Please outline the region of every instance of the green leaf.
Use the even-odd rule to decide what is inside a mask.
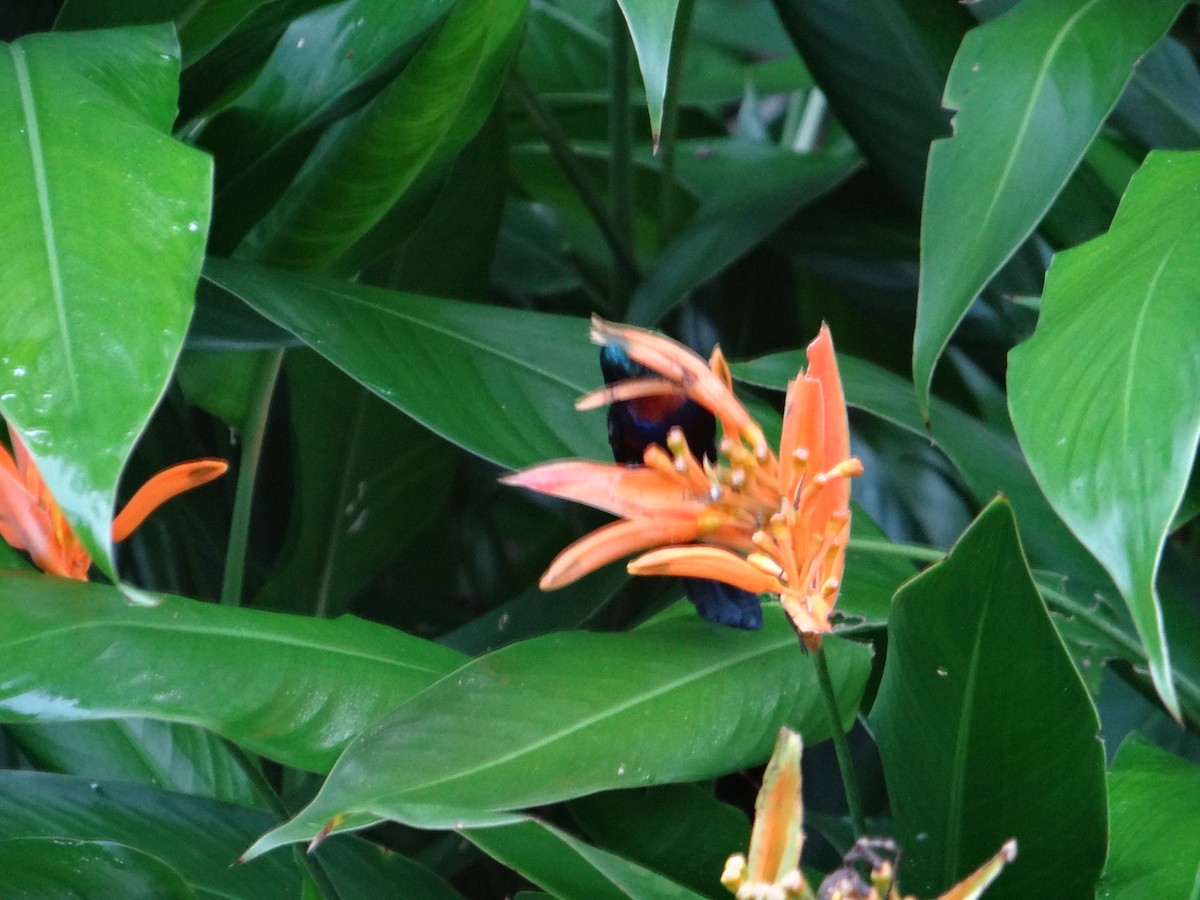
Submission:
[[[1033,231],[1083,156],[1129,80],[1135,63],[1165,32],[1183,6],[1183,0],[1152,0],[1134,5],[1122,0],[1031,0],[967,35],[955,60],[946,89],[944,105],[955,110],[955,137],[935,142],[930,152],[921,231],[922,260],[913,363],[914,381],[922,411],[928,413],[930,385],[936,362],[971,302]]]
[[[784,26],[838,117],[873,165],[885,174],[915,210],[920,204],[930,142],[948,132],[947,115],[939,103],[953,56],[973,19],[961,5],[931,0],[894,0],[882,3],[845,3],[840,0],[775,0],[775,7]]]
[[[343,827],[357,827],[385,817],[424,827],[491,824],[499,811],[515,810],[619,787],[698,780],[766,760],[779,725],[793,723],[810,743],[826,739],[830,727],[813,670],[779,607],[770,606],[760,633],[714,627],[684,610],[670,612],[633,631],[619,634],[563,633],[514,644],[477,659],[398,708],[387,720],[363,734],[342,756],[314,801],[291,821],[263,837],[248,853],[257,855],[282,844],[309,838],[348,815]],[[870,649],[833,638],[826,644],[848,727],[869,672]]]
[[[600,383],[597,351],[588,342],[585,320],[417,296],[310,276],[301,276],[210,258],[205,276],[245,300],[254,309],[292,332],[369,389],[448,440],[500,465],[516,468],[559,457],[611,458],[600,415],[576,413],[573,401]]]
[[[22,750],[40,769],[91,778],[144,784],[159,788],[252,807],[261,807],[263,802],[224,740],[207,730],[193,725],[136,718],[101,721],[46,722],[6,725],[6,731],[15,738]]]
[[[653,324],[674,309],[691,291],[729,266],[776,230],[799,209],[843,182],[860,165],[856,154],[798,154],[783,150],[763,155],[744,153],[727,145],[722,148],[727,154],[749,160],[736,177],[707,198],[689,223],[656,260],[633,295],[626,318],[633,323]]]
[[[718,881],[729,855],[747,852],[750,838],[750,821],[740,809],[721,802],[697,785],[678,784],[638,790],[606,792],[572,801],[569,810],[591,840],[601,847],[654,870],[702,894],[712,897],[728,897],[726,890]]]
[[[166,596],[156,608],[128,605],[115,588],[36,575],[0,573],[0,699],[0,722],[61,721],[138,716],[201,724],[256,752],[297,767],[326,771],[349,740],[387,711],[454,668],[462,657],[448,649],[382,626],[347,617],[334,621],[231,608]]]
[[[101,841],[79,841],[60,838],[22,838],[0,840],[0,871],[4,872],[5,893],[11,897],[121,897],[130,900],[185,900],[197,896],[180,876],[164,863],[149,854],[121,844]]]
[[[172,21],[179,36],[184,66],[190,65],[206,54],[240,25],[260,6],[260,0],[141,0],[137,3],[126,0],[66,0],[55,22],[55,31],[77,31],[125,25],[151,24]]]
[[[1156,690],[1176,717],[1180,716],[1154,580],[1168,528],[1181,502],[1200,439],[1200,410],[1192,403],[1162,403],[1164,385],[1183,398],[1200,391],[1200,362],[1194,350],[1200,341],[1200,323],[1195,314],[1195,285],[1200,275],[1200,235],[1193,229],[1163,228],[1164,221],[1192,222],[1200,215],[1200,154],[1152,152],[1131,183],[1108,234],[1057,256],[1048,276],[1036,335],[1010,353],[1010,403],[1017,431],[1033,472],[1052,505],[1113,578],[1128,606],[1148,655]]]
[[[1109,777],[1109,804],[1112,833],[1108,860],[1097,896],[1103,900],[1115,900],[1126,897],[1196,897],[1200,891],[1200,767],[1165,751],[1134,735],[1120,746]]]
[[[441,26],[391,84],[366,107],[328,130],[278,205],[247,237],[238,254],[267,264],[308,271],[326,270],[382,217],[427,170],[447,170],[458,153],[478,131],[494,105],[521,30],[527,2],[510,0],[459,0]]]
[[[246,842],[273,819],[262,812],[140,786],[25,771],[0,771],[0,840],[40,838],[96,842],[114,842],[150,855],[174,870],[198,896],[223,898],[252,897],[264,900],[295,898],[300,882],[297,871],[285,854],[239,866],[231,865]]]
[[[661,129],[668,78],[672,42],[679,0],[617,0],[629,30],[644,83],[653,143],[657,146]]]
[[[446,497],[458,457],[436,436],[309,351],[290,353],[285,364],[289,391],[295,473],[291,519],[276,569],[256,599],[256,606],[332,617],[347,611],[353,598],[438,510]]]
[[[1148,147],[1166,149],[1194,149],[1200,146],[1200,73],[1190,51],[1182,42],[1168,36],[1141,60],[1128,87],[1113,112],[1112,122]]]
[[[1104,758],[1096,712],[1033,584],[1020,547],[1011,507],[1000,499],[987,507],[946,558],[899,590],[889,624],[888,656],[876,702],[870,717],[882,759],[899,843],[906,851],[901,874],[903,890],[924,896],[940,893],[983,863],[1009,838],[1018,838],[1020,858],[988,892],[989,898],[1040,896],[1048,884],[1061,896],[1083,896],[1093,891],[1106,853]],[[1046,760],[1070,760],[1070,765],[1047,767]]]
[[[518,824],[489,828],[463,830],[463,835],[492,856],[563,900],[687,900],[699,900],[700,895],[650,870],[610,852],[592,846],[549,824],[531,819]]]
[[[319,129],[362,105],[381,79],[391,77],[416,52],[424,35],[454,6],[454,0],[396,4],[390,0],[345,0],[325,6],[291,22],[252,84],[229,106],[204,127],[200,142],[221,161],[216,182],[221,245],[235,245],[274,203],[312,147]]]
[[[0,120],[13,123],[0,143],[0,193],[4,198],[5,265],[0,268],[0,333],[7,335],[0,359],[0,413],[19,432],[53,494],[96,562],[112,577],[110,525],[118,478],[134,443],[165,388],[188,324],[209,221],[211,160],[169,137],[178,92],[178,49],[170,26],[158,26],[71,34],[36,34],[11,43],[0,56]]]

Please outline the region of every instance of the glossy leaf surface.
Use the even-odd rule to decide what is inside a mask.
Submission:
[[[1184,4],[1178,0],[1154,0],[1132,5],[1122,0],[1033,0],[974,30],[964,39],[947,83],[944,105],[955,111],[953,139],[935,141],[930,152],[921,228],[921,278],[913,361],[914,381],[922,411],[928,411],[930,384],[936,362],[971,302],[1034,229],[1079,162],[1129,80],[1136,60],[1160,39]]]
[[[655,788],[605,792],[573,801],[569,805],[572,816],[596,845],[661,873],[675,881],[707,896],[723,896],[724,889],[717,880],[730,854],[746,852],[750,839],[750,823],[743,811],[717,799],[703,787],[695,785],[663,785]]]
[[[495,102],[520,31],[526,4],[509,0],[460,0],[442,24],[405,68],[366,108],[337,124],[323,138],[276,208],[247,238],[240,254],[270,265],[313,271],[325,270],[378,222],[427,170],[445,170],[482,125]]]
[[[11,897],[58,897],[117,896],[131,900],[185,900],[197,896],[176,872],[150,854],[116,843],[97,841],[78,841],[45,837],[0,840],[0,871],[4,872],[4,890]]]
[[[396,293],[380,289],[210,259],[205,275],[281,326],[286,327],[352,377],[438,434],[474,453],[512,469],[558,457],[610,458],[601,415],[576,413],[573,401],[601,383],[596,352],[587,340],[587,323],[582,320]]]
[[[284,854],[241,866],[232,866],[242,844],[272,820],[269,814],[140,786],[24,771],[0,771],[0,842],[14,839],[57,838],[75,841],[113,842],[150,855],[172,869],[200,896],[276,898],[295,898],[300,882],[298,871]]]
[[[170,27],[157,26],[75,34],[37,34],[9,44],[0,56],[0,120],[11,124],[0,138],[0,229],[5,235],[5,264],[0,267],[0,331],[7,336],[0,357],[0,414],[19,431],[46,482],[95,560],[112,575],[110,525],[118,478],[133,445],[164,390],[187,328],[209,220],[212,161],[170,137],[178,90],[178,47]]]
[[[7,724],[6,730],[20,746],[22,751],[43,770],[91,778],[142,784],[162,789],[262,809],[263,799],[257,795],[242,766],[222,738],[199,726],[137,718],[125,719]]]
[[[622,900],[627,897],[642,900],[699,900],[701,895],[635,863],[609,852],[592,846],[551,825],[533,819],[519,824],[486,829],[469,829],[464,832],[466,837],[488,853],[563,900]]]
[[[1135,735],[1121,744],[1109,775],[1109,805],[1112,831],[1109,857],[1097,896],[1105,900],[1136,896],[1151,897],[1194,897],[1200,888],[1200,769],[1195,762],[1184,760]]]
[[[168,596],[156,607],[130,606],[115,589],[43,576],[0,573],[0,600],[6,611],[0,625],[0,720],[13,722],[88,719],[141,716],[202,724],[257,752],[301,768],[326,770],[349,739],[390,709],[452,669],[462,657],[448,649],[392,629],[351,618],[330,621],[223,607]]]
[[[352,814],[351,825],[387,817],[429,828],[494,819],[494,811],[520,809],[617,787],[695,780],[764,760],[770,753],[772,736],[782,723],[792,723],[814,743],[829,735],[829,722],[818,692],[815,673],[778,607],[771,607],[760,633],[714,627],[683,610],[670,612],[631,632],[616,634],[563,633],[535,638],[482,656],[403,705],[378,726],[364,733],[343,755],[316,799],[292,821],[264,837],[253,848],[255,855],[286,842],[309,839],[338,816]],[[826,644],[843,711],[865,686],[871,652],[865,647],[833,639]],[[470,739],[482,730],[491,736],[487,742]]]
[[[888,656],[878,696],[870,717],[885,769],[898,840],[905,849],[902,890],[930,896],[948,888],[988,859],[1008,838],[1017,838],[1020,858],[989,891],[988,897],[1031,897],[1049,883],[1065,896],[1081,896],[1094,890],[1106,852],[1104,757],[1096,711],[1042,603],[1023,557],[1010,505],[999,499],[987,507],[945,559],[899,590],[889,624]],[[1047,759],[1070,760],[1070,766],[1047,767]]]
[[[1056,510],[1111,575],[1130,609],[1148,655],[1156,688],[1169,709],[1179,714],[1154,580],[1167,530],[1182,499],[1200,436],[1200,410],[1193,403],[1162,404],[1165,383],[1182,397],[1200,393],[1200,321],[1195,314],[1195,286],[1200,275],[1200,236],[1193,230],[1170,231],[1159,228],[1163,215],[1175,214],[1194,221],[1200,213],[1200,157],[1196,153],[1152,153],[1133,180],[1108,234],[1056,257],[1048,278],[1036,335],[1011,353],[1010,400],[1015,426],[1036,477]]]

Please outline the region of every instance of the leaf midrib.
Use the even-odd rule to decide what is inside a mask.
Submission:
[[[579,731],[653,700],[690,683],[699,681],[743,662],[773,653],[784,647],[794,645],[794,636],[788,633],[767,647],[756,647],[745,653],[725,658],[718,664],[699,669],[690,670],[685,676],[679,677],[584,718],[575,720],[568,725],[502,755],[446,776],[402,788],[395,796],[401,798],[430,788],[444,786],[500,766],[540,749]],[[456,672],[454,677],[459,677],[462,672]]]

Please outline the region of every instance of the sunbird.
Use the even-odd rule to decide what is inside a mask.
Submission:
[[[655,443],[667,451],[667,437],[672,428],[679,426],[695,458],[716,462],[716,421],[712,413],[683,394],[660,394],[610,403],[608,413],[608,439],[616,462],[627,465],[642,465],[645,448]],[[757,595],[725,583],[696,578],[682,578],[686,593],[702,618],[723,625],[747,629],[759,629],[762,625],[762,609]],[[653,376],[642,366],[634,363],[620,346],[609,344],[601,348],[600,363],[606,385],[612,386],[628,380]]]

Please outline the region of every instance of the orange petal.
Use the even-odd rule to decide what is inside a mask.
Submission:
[[[613,324],[593,315],[591,333],[592,342],[602,345],[614,344],[622,348],[630,358],[674,383],[690,397],[714,414],[721,422],[726,434],[746,437],[757,451],[768,449],[759,427],[718,374],[713,371],[703,358],[685,346],[665,336],[641,329]]]
[[[620,521],[598,529],[564,549],[555,559],[542,577],[539,584],[542,590],[551,590],[565,586],[608,563],[651,547],[695,540],[699,527],[694,519],[666,519],[654,520],[640,519]]]
[[[720,581],[756,593],[779,593],[781,586],[778,580],[735,554],[722,548],[706,545],[690,545],[677,547],[667,547],[649,552],[629,563],[628,570],[633,575],[666,575],[703,578]]]
[[[746,876],[750,882],[771,885],[778,884],[787,873],[798,867],[803,843],[803,809],[801,797],[801,763],[802,742],[799,734],[787,728],[781,728],[756,800]]]
[[[819,333],[807,349],[808,363],[807,376],[820,382],[823,406],[823,445],[822,450],[823,468],[833,466],[850,456],[849,430],[845,398],[830,333],[827,325],[823,324]],[[849,481],[839,485],[831,486],[833,494],[839,498],[840,503],[830,503],[831,508],[843,508],[848,504],[850,493]]]
[[[576,410],[587,411],[612,403],[657,396],[669,395],[680,396],[680,389],[668,380],[660,378],[633,378],[591,392],[576,400],[575,405]]]
[[[154,510],[177,495],[211,481],[224,474],[229,464],[221,459],[201,459],[174,465],[156,474],[139,489],[112,523],[112,537],[114,541],[121,541],[128,537]]]
[[[783,428],[781,434],[779,462],[780,468],[780,491],[790,504],[794,502],[797,488],[801,479],[807,475],[814,475],[822,471],[825,464],[821,457],[823,450],[823,440],[821,434],[821,389],[819,383],[802,375],[789,383],[785,402]],[[803,461],[797,458],[797,451],[805,455]]]
[[[1017,854],[1017,839],[1009,839],[991,859],[961,882],[939,897],[939,900],[974,900],[982,895],[983,891],[996,879],[1004,867],[1015,859]]]
[[[569,460],[542,465],[500,478],[502,483],[523,487],[545,494],[582,503],[628,518],[666,513],[695,517],[704,507],[708,498],[688,492],[684,480],[669,471],[577,460]]]

